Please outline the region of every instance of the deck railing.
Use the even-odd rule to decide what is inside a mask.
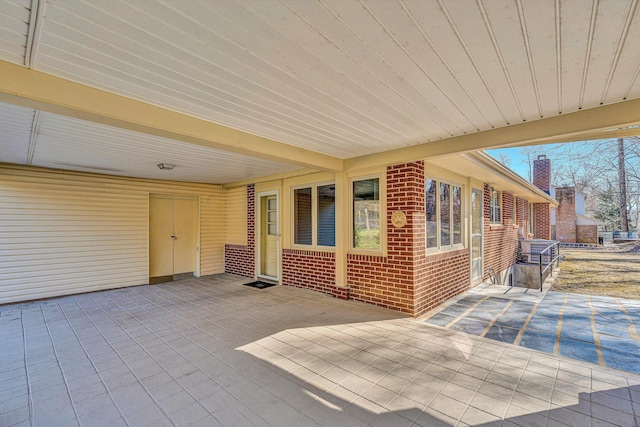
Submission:
[[[545,249],[539,252],[539,259],[540,285],[540,290],[542,293],[543,287],[543,281],[544,275],[548,269],[551,275],[552,273],[554,264],[559,264],[560,258],[560,242],[555,242],[546,247]],[[546,252],[546,256],[544,255]],[[542,267],[546,264],[546,266]]]

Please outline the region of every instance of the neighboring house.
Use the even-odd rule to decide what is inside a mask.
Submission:
[[[562,187],[553,187],[551,195],[558,201],[558,207],[551,212],[552,239],[565,243],[573,243],[598,244],[598,226],[600,222],[585,216],[584,195],[575,191],[575,187],[564,186]]]
[[[557,208],[552,208],[550,213],[551,239],[566,243],[585,243],[598,244],[598,228],[599,222],[585,216],[584,194],[576,192],[575,187],[566,186],[558,187],[551,186],[551,161],[541,154],[534,162],[534,184],[547,193],[558,202]]]
[[[533,232],[537,238],[549,238],[549,211],[553,199],[481,151],[341,173],[287,173],[246,182],[218,185],[146,180],[12,165],[0,166],[0,197],[11,212],[0,224],[5,269],[0,277],[2,303],[150,283],[179,277],[200,276],[224,272],[276,281],[284,285],[313,289],[339,298],[358,300],[418,316],[494,274],[506,274],[515,262],[519,237]],[[164,234],[176,237],[165,241],[154,236]]]

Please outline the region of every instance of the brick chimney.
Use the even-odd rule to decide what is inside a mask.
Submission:
[[[546,155],[539,155],[537,159],[533,163],[533,184],[540,189],[550,195],[551,174],[551,170],[550,159],[546,159]]]

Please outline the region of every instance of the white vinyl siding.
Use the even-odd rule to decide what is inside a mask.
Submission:
[[[223,272],[224,218],[224,192],[219,186],[211,185],[133,179],[23,167],[0,167],[0,303],[4,303],[76,293],[144,284],[148,283],[149,193],[176,194],[200,196],[200,274],[205,275]]]

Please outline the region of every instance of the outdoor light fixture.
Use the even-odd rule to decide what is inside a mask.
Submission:
[[[169,170],[173,169],[176,165],[175,164],[167,163],[160,163],[156,165],[158,166],[158,168],[162,170]]]

